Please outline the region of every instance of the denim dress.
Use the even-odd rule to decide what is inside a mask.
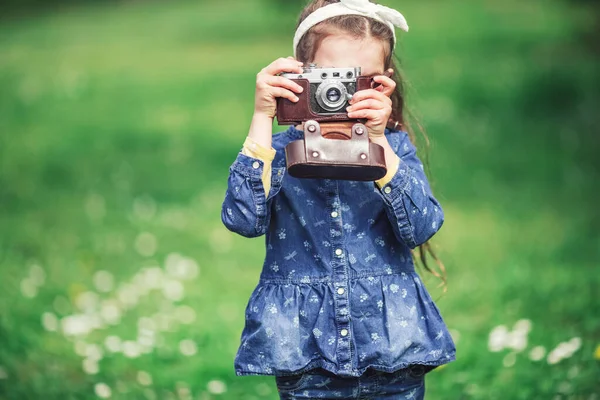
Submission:
[[[265,236],[266,255],[258,283],[251,295],[245,311],[245,324],[234,363],[236,375],[295,375],[319,367],[341,377],[359,377],[368,369],[391,372],[417,364],[433,368],[455,359],[455,346],[440,313],[414,269],[411,250],[425,242],[441,228],[444,213],[432,194],[421,163],[406,132],[386,130],[386,137],[401,160],[398,170],[390,182],[380,188],[373,182],[320,179],[297,179],[286,173],[285,147],[289,142],[303,138],[303,132],[290,126],[286,131],[273,135],[272,147],[277,151],[272,164],[271,187],[267,197],[262,183],[263,161],[239,153],[229,170],[228,186],[222,207],[222,221],[228,229],[246,237]]]

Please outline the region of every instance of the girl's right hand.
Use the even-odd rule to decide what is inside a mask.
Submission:
[[[291,57],[286,58],[279,58],[257,74],[255,101],[255,116],[264,116],[273,119],[276,113],[276,98],[279,97],[285,98],[293,102],[297,102],[299,100],[295,93],[302,93],[303,88],[291,80],[277,75],[286,72],[299,74],[303,72],[302,65],[304,64]]]

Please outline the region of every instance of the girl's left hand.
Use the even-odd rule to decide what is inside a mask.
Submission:
[[[349,102],[351,106],[347,108],[348,118],[359,119],[367,119],[366,125],[369,131],[369,137],[373,138],[384,136],[385,129],[392,111],[392,101],[390,97],[396,87],[396,83],[392,79],[385,75],[374,76],[373,81],[380,85],[375,88],[357,91]]]

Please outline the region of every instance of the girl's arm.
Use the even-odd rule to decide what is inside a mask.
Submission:
[[[257,75],[254,114],[245,145],[230,168],[227,189],[221,212],[222,221],[228,229],[246,237],[256,237],[266,233],[270,220],[270,207],[273,197],[279,192],[284,170],[276,168],[272,169],[270,163],[275,154],[271,147],[272,125],[276,109],[276,98],[281,96],[297,103],[298,99],[294,92],[300,93],[303,89],[291,80],[278,76],[282,72],[302,72],[301,63],[291,58],[282,58],[275,61],[265,68]],[[266,157],[255,157],[261,154]],[[252,149],[253,144],[257,146]],[[270,181],[270,185],[265,182]]]
[[[221,216],[222,222],[229,230],[246,237],[257,237],[266,233],[269,225],[271,204],[275,195],[280,191],[283,174],[282,168],[272,168],[270,180],[270,188],[267,193],[263,180],[264,171],[266,167],[264,161],[247,155],[242,150],[230,167],[226,194],[222,205]]]
[[[433,196],[421,163],[416,154],[416,149],[405,132],[400,132],[400,136],[394,135],[385,136],[385,128],[392,110],[392,101],[389,96],[393,93],[396,86],[395,82],[386,75],[379,75],[372,79],[380,85],[373,89],[369,89],[356,92],[350,102],[351,106],[347,109],[349,118],[366,118],[371,141],[382,146],[385,151],[386,164],[389,174],[375,183],[386,204],[386,212],[390,221],[396,237],[412,249],[424,243],[440,229],[444,219],[442,210],[437,200]],[[392,140],[392,144],[388,140],[388,136]]]
[[[410,248],[414,248],[424,243],[440,229],[444,220],[444,216],[442,208],[432,193],[421,162],[416,154],[416,149],[405,132],[400,132],[400,137],[393,137],[392,146],[386,137],[372,139],[372,141],[384,147],[386,160],[389,169],[397,163],[397,169],[391,180],[378,188],[384,200],[388,217],[397,238],[407,244]]]

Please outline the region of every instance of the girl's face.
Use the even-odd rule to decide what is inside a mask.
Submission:
[[[361,67],[361,76],[383,75],[385,66],[384,64],[386,52],[389,45],[383,41],[373,38],[357,39],[342,33],[330,35],[324,38],[316,52],[313,62],[319,67],[323,68],[336,67],[334,68],[347,67]]]

